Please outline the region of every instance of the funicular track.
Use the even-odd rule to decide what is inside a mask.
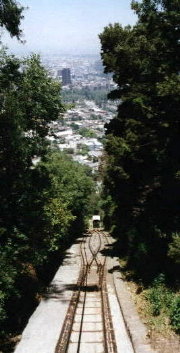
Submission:
[[[97,229],[86,233],[80,245],[81,263],[81,267],[79,277],[76,285],[74,289],[58,342],[56,348],[55,353],[92,353],[96,352],[101,353],[117,353],[117,350],[110,309],[106,281],[106,257],[102,256],[100,252],[108,242],[106,234]]]

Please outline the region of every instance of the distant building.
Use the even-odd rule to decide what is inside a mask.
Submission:
[[[62,75],[62,85],[65,85],[63,86],[71,84],[71,73],[69,68],[64,68],[61,73]]]

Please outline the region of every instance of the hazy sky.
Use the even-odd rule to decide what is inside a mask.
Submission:
[[[120,22],[122,25],[133,24],[136,22],[136,18],[130,7],[131,0],[19,0],[19,3],[29,8],[23,12],[25,17],[22,23],[21,28],[23,29],[24,35],[23,39],[27,41],[25,45],[19,44],[16,39],[10,39],[8,35],[4,33],[2,39],[3,43],[7,45],[11,51],[18,52],[27,53],[31,51],[42,53],[82,54],[99,54],[100,48],[98,34],[102,32],[104,27],[110,23]]]

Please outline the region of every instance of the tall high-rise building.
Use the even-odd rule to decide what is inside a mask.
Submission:
[[[65,68],[63,69],[62,70],[62,85],[67,85],[71,84],[71,73],[69,68]]]

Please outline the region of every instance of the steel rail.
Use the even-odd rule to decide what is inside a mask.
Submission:
[[[84,314],[85,309],[86,297],[87,294],[86,290],[87,286],[88,270],[88,261],[86,252],[85,243],[85,241],[83,245],[84,255],[85,255],[84,258],[85,259],[84,263],[86,267],[85,275],[83,285],[84,289],[84,293],[83,304],[81,317],[80,328],[79,334],[78,341],[77,353],[81,352],[80,351],[81,340],[82,330]]]
[[[78,278],[77,285],[78,291],[74,290],[74,291],[71,298],[67,313],[64,321],[59,339],[56,346],[55,353],[66,353],[68,348],[69,341],[71,333],[76,310],[79,300],[82,285],[84,281],[85,274],[84,267],[85,261],[83,255],[82,249],[82,245],[83,243],[80,244],[81,264],[80,273]]]
[[[89,249],[92,255],[92,259],[90,263],[89,264],[89,269],[94,261],[95,261],[97,266],[97,268],[99,268],[99,264],[96,257],[97,257],[97,255],[101,248],[102,243],[101,238],[99,235],[99,234],[98,232],[99,240],[99,245],[97,249],[95,250],[97,251],[93,251],[92,245],[91,242],[92,235],[89,239],[88,246],[89,244]],[[95,231],[94,233],[96,233]]]
[[[89,249],[91,253],[93,258],[92,259],[89,263],[88,260],[88,258],[86,253],[85,244],[84,245],[84,250],[86,262],[86,273],[85,278],[84,293],[83,304],[81,316],[80,329],[78,340],[78,342],[77,353],[81,352],[80,351],[81,341],[82,330],[84,319],[84,314],[86,302],[87,292],[88,274],[92,265],[94,260],[95,260],[98,268],[98,264],[99,265],[95,258],[97,255],[101,247],[101,239],[100,239],[98,248],[94,252],[91,245],[91,241],[93,233],[90,233],[90,235],[88,243]]]
[[[83,323],[84,315],[86,300],[87,293],[86,289],[87,285],[88,269],[87,268],[86,279],[85,277],[84,293],[83,304],[81,318],[80,326],[80,330],[79,334],[78,341],[77,353],[81,352],[80,351],[81,339],[82,331]]]
[[[134,353],[135,353],[135,349],[134,342],[133,342],[131,337],[130,332],[125,319],[123,310],[122,309],[119,297],[117,292],[117,288],[115,284],[115,279],[113,275],[113,280],[114,288],[116,295],[116,296],[119,306],[123,319],[125,327],[126,327],[126,331],[130,341],[131,341],[132,346]],[[111,244],[109,241],[108,237],[104,231],[103,234],[107,240],[108,245]]]
[[[102,247],[102,237],[107,239],[107,236],[102,232],[96,231],[98,230],[94,230],[89,233],[89,238],[87,242],[83,236],[83,240],[80,245],[81,265],[79,277],[77,282],[77,286],[78,290],[74,290],[64,322],[58,342],[56,348],[55,353],[67,353],[70,341],[73,325],[75,318],[78,304],[80,300],[82,294],[84,291],[82,307],[80,326],[76,352],[80,353],[82,329],[84,320],[84,315],[86,304],[87,293],[88,279],[88,275],[90,271],[92,264],[95,263],[97,267],[97,273],[99,273],[98,280],[98,285],[100,293],[101,301],[101,311],[103,326],[103,337],[104,353],[117,353],[117,349],[113,327],[108,297],[106,279],[106,256],[101,262],[97,257]],[[98,245],[95,250],[92,245],[92,237],[95,233],[98,237]],[[92,258],[88,258],[88,252],[89,250]],[[86,247],[88,244],[88,249]]]

